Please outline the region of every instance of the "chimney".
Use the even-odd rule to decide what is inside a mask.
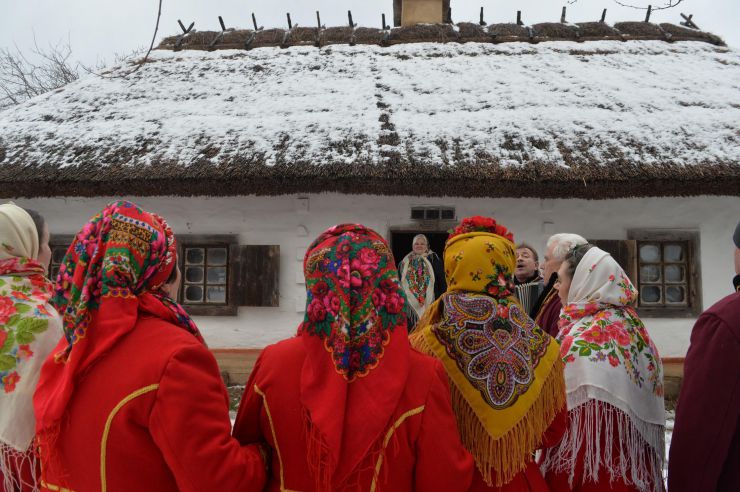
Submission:
[[[428,23],[432,24],[437,23],[449,22],[449,18],[450,0],[394,0],[394,26],[406,26],[423,23]]]

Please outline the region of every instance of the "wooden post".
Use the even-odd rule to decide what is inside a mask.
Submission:
[[[562,9],[561,17],[560,22],[562,23],[566,23],[566,6],[563,6]]]
[[[385,14],[383,12],[382,15],[382,30],[386,30],[390,28],[391,27],[387,25],[386,22]]]
[[[322,27],[321,25],[320,14],[318,10],[316,11],[317,25],[317,26],[320,31]]]
[[[521,19],[521,11],[517,11],[517,22],[516,20],[517,25],[524,25],[524,24]]]
[[[484,20],[484,7],[481,7],[480,10],[480,16],[479,25],[484,26],[486,25],[486,22]]]
[[[602,23],[606,22],[605,21],[607,11],[606,7],[605,9],[603,9],[602,15],[600,21]]]
[[[644,22],[648,23],[650,19],[652,9],[652,5],[648,5],[646,16]]]
[[[224,22],[222,16],[218,16],[218,18],[220,25],[222,29],[222,31],[226,31],[225,23]]]
[[[290,13],[287,13],[286,16],[287,16],[288,28],[290,31],[292,28],[292,23]]]
[[[685,21],[680,24],[690,28],[697,29],[701,29],[693,22],[692,17],[693,19],[693,14],[686,16],[685,14],[681,13],[681,16]]]
[[[255,15],[256,14],[252,13],[252,18],[253,22],[254,30],[257,31],[259,30]]]
[[[353,20],[351,10],[348,10],[348,16],[349,26],[353,28],[357,25],[353,23]]]

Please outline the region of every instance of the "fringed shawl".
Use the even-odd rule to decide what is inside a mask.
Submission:
[[[559,446],[549,450],[543,468],[569,474],[572,483],[580,449],[585,450],[584,481],[597,481],[600,469],[606,469],[611,479],[618,477],[642,490],[661,490],[664,453],[664,409],[662,364],[657,350],[641,321],[632,307],[637,299],[637,292],[622,269],[610,255],[593,246],[581,260],[573,276],[567,303],[561,312],[560,327],[561,355],[566,363],[565,373],[570,426]],[[600,449],[601,432],[608,432],[606,449]],[[618,456],[613,456],[612,443],[618,451]]]
[[[514,246],[511,240],[486,232],[473,232],[456,236],[448,242],[445,251],[445,269],[448,281],[448,291],[428,310],[410,341],[413,346],[440,359],[444,364],[451,382],[452,401],[463,443],[475,458],[478,469],[488,485],[499,487],[511,481],[516,474],[524,470],[534,451],[539,447],[544,433],[565,405],[565,390],[557,343],[534,324],[512,295],[513,285]]]

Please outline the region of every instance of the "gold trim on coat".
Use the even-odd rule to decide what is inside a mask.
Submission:
[[[370,492],[375,492],[377,485],[377,481],[384,459],[385,450],[389,443],[396,429],[402,425],[405,420],[410,417],[422,413],[426,407],[423,405],[406,412],[400,416],[388,431],[384,439],[382,449],[376,464],[373,478],[370,489]]]

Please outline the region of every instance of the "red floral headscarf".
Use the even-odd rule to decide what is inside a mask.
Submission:
[[[111,204],[88,222],[76,236],[60,266],[53,303],[63,318],[65,338],[58,346],[54,356],[45,363],[34,402],[38,414],[37,431],[41,432],[45,429],[58,423],[73,392],[78,375],[82,373],[134,328],[140,309],[162,317],[184,328],[202,342],[202,338],[196,326],[180,305],[160,291],[176,264],[176,246],[174,234],[163,219],[127,201],[119,201]]]
[[[338,487],[357,471],[359,465],[380,439],[397,404],[406,382],[409,360],[409,346],[407,337],[405,307],[406,299],[400,286],[393,256],[384,239],[374,231],[358,224],[345,224],[330,228],[317,238],[307,252],[304,262],[307,291],[307,309],[305,318],[299,329],[307,354],[301,378],[301,401],[305,409],[314,452],[310,457],[321,490],[331,485]]]

